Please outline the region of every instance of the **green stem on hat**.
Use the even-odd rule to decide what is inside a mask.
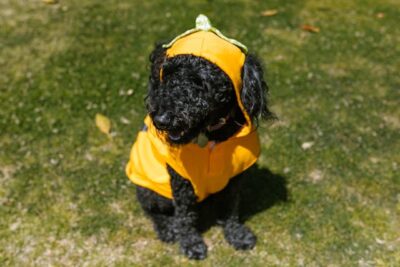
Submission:
[[[215,34],[226,41],[235,45],[241,49],[246,54],[248,50],[247,47],[238,41],[234,39],[229,38],[223,35],[217,28],[213,27],[210,21],[206,15],[200,14],[196,19],[196,27],[192,29],[188,30],[174,38],[171,42],[162,46],[164,48],[168,48],[172,46],[177,40],[198,31],[204,31],[211,32]]]

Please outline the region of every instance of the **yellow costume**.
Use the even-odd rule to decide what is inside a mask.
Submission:
[[[139,132],[130,154],[130,160],[126,167],[126,172],[130,180],[134,183],[152,190],[163,196],[172,199],[172,193],[170,185],[170,177],[166,168],[167,164],[183,177],[191,182],[199,201],[204,200],[207,196],[223,189],[228,183],[231,178],[241,173],[255,163],[260,153],[259,139],[255,128],[240,99],[241,82],[241,72],[245,59],[245,55],[237,45],[232,44],[230,39],[224,38],[212,31],[204,30],[196,30],[174,41],[166,53],[167,57],[185,54],[189,54],[204,58],[220,67],[230,78],[233,84],[238,104],[246,120],[246,124],[234,135],[222,143],[209,142],[204,148],[192,143],[177,147],[170,146],[160,135],[156,130],[149,116],[145,118],[146,130]]]

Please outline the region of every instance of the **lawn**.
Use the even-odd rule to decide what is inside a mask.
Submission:
[[[332,266],[400,266],[400,2],[396,0],[282,1],[197,1],[62,0],[52,5],[38,0],[0,0],[0,266]],[[257,248],[247,252],[237,252],[227,245],[220,228],[214,227],[204,233],[210,256],[205,261],[193,262],[180,255],[178,245],[166,245],[157,240],[150,223],[145,217],[134,197],[135,187],[125,176],[124,169],[132,142],[141,126],[145,111],[143,103],[148,77],[148,55],[157,41],[167,40],[192,27],[198,13],[205,13],[223,33],[244,43],[260,58],[266,67],[266,78],[270,88],[271,109],[280,117],[274,124],[261,124],[262,154],[257,168],[252,170],[244,206],[246,222],[258,236]],[[106,136],[96,127],[95,116],[98,112],[107,116],[112,124],[111,136]],[[263,16],[262,11],[277,9],[274,16]],[[305,24],[314,27],[312,32],[301,29]]]

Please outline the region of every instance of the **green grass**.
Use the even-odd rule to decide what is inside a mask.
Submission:
[[[0,1],[0,266],[175,266],[179,265],[240,266],[400,266],[400,77],[398,73],[400,66],[400,4],[396,0],[374,1],[277,1],[111,1],[62,1],[55,5],[47,5],[39,1]],[[280,120],[271,126],[264,125],[259,132],[264,145],[259,165],[273,173],[260,192],[267,193],[260,209],[256,209],[246,222],[258,236],[258,245],[251,252],[237,252],[227,245],[219,228],[212,228],[204,234],[210,256],[203,262],[191,262],[181,256],[177,245],[164,245],[156,239],[150,223],[143,215],[134,197],[134,187],[125,176],[124,169],[131,145],[146,113],[143,104],[148,74],[147,57],[156,41],[169,39],[193,26],[195,16],[200,13],[205,13],[222,32],[244,43],[261,58],[267,68],[267,79],[271,89],[271,103]],[[94,118],[96,113],[103,113],[112,120],[114,137],[110,140],[95,127]],[[277,202],[283,183],[279,184],[272,177],[285,181],[289,199],[285,202]],[[305,23],[321,28],[320,33],[303,32],[300,27]],[[261,17],[262,10],[277,8],[279,13],[272,17]],[[301,148],[305,142],[313,142],[309,149]],[[257,191],[258,187],[254,185],[246,190]]]

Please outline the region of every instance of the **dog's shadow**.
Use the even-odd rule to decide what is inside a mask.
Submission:
[[[262,212],[281,202],[286,202],[288,199],[288,193],[285,176],[273,173],[269,169],[261,167],[256,164],[249,169],[244,175],[244,178],[241,199],[240,216],[243,221],[247,220],[258,213]]]
[[[264,211],[281,202],[286,202],[288,199],[288,192],[286,184],[286,178],[281,175],[273,173],[269,169],[261,167],[256,164],[246,171],[241,178],[243,179],[242,183],[240,209],[240,218],[242,222],[246,221],[256,214]],[[214,225],[217,224],[217,211],[210,212],[210,207],[217,206],[215,203],[219,198],[210,197],[204,201],[201,210],[201,217],[198,228],[203,232],[207,230]]]

